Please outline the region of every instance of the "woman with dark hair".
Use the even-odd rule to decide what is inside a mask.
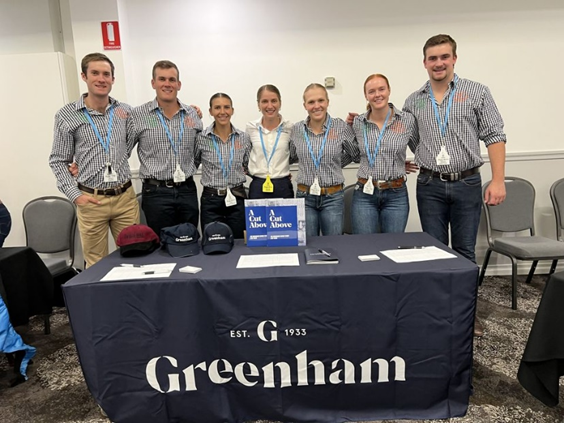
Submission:
[[[290,162],[299,162],[297,198],[305,198],[306,224],[306,231],[307,237],[320,235],[342,235],[343,223],[344,197],[343,187],[344,179],[342,168],[351,162],[358,154],[358,148],[355,143],[352,128],[339,118],[332,118],[327,112],[329,101],[328,95],[324,86],[314,83],[306,87],[303,95],[304,107],[309,115],[306,119],[294,125],[290,138]]]
[[[405,183],[406,175],[405,161],[407,145],[414,152],[417,132],[414,116],[395,107],[389,100],[391,90],[387,77],[381,74],[372,74],[364,82],[364,94],[368,103],[366,112],[354,118],[353,127],[360,152],[360,164],[357,175],[358,180],[353,195],[351,210],[352,227],[353,233],[404,232],[407,223],[409,211],[408,191]]]
[[[249,191],[250,199],[273,198],[294,198],[294,192],[291,181],[289,165],[289,142],[292,125],[289,121],[285,121],[280,113],[281,105],[281,94],[276,86],[268,84],[260,87],[257,93],[257,100],[258,108],[262,115],[260,119],[247,123],[246,132],[250,137],[253,146],[249,161],[249,174],[252,178]]]
[[[201,214],[200,219],[202,228],[213,221],[220,221],[226,223],[231,229],[235,238],[243,238],[245,227],[245,213],[244,200],[246,196],[244,188],[249,157],[252,146],[248,135],[234,127],[231,123],[231,118],[234,112],[231,98],[227,94],[218,93],[211,96],[209,113],[214,118],[214,122],[196,137],[195,160],[196,166],[202,165],[202,173],[201,182],[204,187],[201,198],[200,207]]]
[[[4,242],[10,231],[11,227],[11,223],[12,223],[10,214],[8,210],[0,199],[0,247],[2,247]]]

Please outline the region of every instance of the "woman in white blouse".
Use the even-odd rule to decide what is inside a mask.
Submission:
[[[249,191],[249,199],[276,198],[293,198],[294,194],[289,167],[289,141],[292,125],[289,121],[285,121],[280,113],[281,105],[281,97],[280,92],[276,86],[268,84],[260,87],[257,93],[258,110],[262,113],[262,117],[247,124],[246,133],[251,137],[252,147],[248,167],[249,174],[252,178]]]

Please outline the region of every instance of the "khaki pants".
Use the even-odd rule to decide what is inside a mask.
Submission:
[[[102,204],[87,203],[83,205],[78,205],[77,210],[78,226],[81,238],[83,253],[87,268],[91,266],[100,260],[108,254],[108,230],[109,228],[115,241],[121,230],[134,224],[138,224],[140,219],[139,206],[134,189],[131,186],[126,192],[116,196],[110,196],[96,195],[83,192],[83,194],[90,196],[97,200]]]

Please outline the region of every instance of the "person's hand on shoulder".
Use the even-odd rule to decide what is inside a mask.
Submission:
[[[358,113],[354,112],[349,112],[347,118],[346,117],[346,122],[348,125],[352,125],[355,117],[359,115]]]
[[[201,119],[203,116],[201,109],[196,105],[190,105],[191,107],[195,109],[199,118]]]

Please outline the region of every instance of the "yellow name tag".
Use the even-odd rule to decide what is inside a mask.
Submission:
[[[274,188],[269,175],[267,175],[265,182],[264,182],[262,187],[262,191],[266,193],[273,193],[274,189]]]

